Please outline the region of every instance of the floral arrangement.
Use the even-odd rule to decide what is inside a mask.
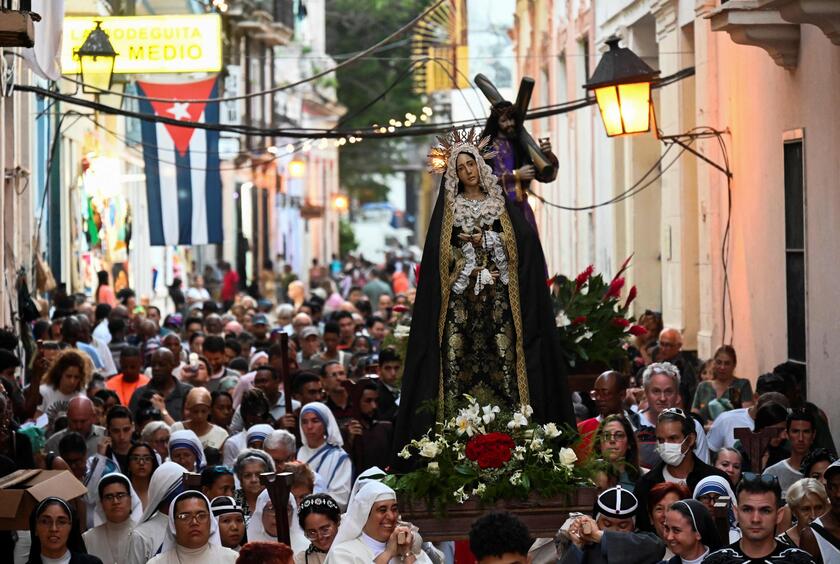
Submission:
[[[627,315],[631,304],[637,295],[636,286],[631,287],[625,300],[620,300],[625,281],[624,274],[632,256],[626,259],[617,273],[608,283],[600,273],[594,273],[594,266],[590,265],[573,280],[557,274],[553,280],[552,296],[561,346],[570,366],[574,367],[579,362],[599,362],[613,367],[624,358],[623,344],[629,337],[646,334],[645,328],[634,323],[635,319]]]
[[[418,469],[403,475],[389,475],[383,480],[403,497],[416,501],[425,500],[433,508],[441,510],[451,503],[463,503],[474,496],[485,504],[504,499],[525,498],[533,492],[547,498],[591,484],[589,464],[580,463],[572,447],[578,438],[575,432],[552,423],[540,425],[531,420],[533,409],[526,404],[511,413],[506,413],[498,406],[489,405],[481,406],[471,396],[464,396],[467,404],[457,415],[444,423],[439,431],[411,442],[398,455],[404,459],[417,457],[421,463]]]

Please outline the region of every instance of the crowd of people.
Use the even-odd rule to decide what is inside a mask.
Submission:
[[[356,263],[323,266],[313,263],[306,287],[289,268],[261,277],[251,292],[241,292],[228,264],[217,282],[207,289],[201,276],[170,288],[168,314],[128,289],[111,290],[105,275],[93,298],[57,292],[25,331],[0,330],[0,476],[24,468],[66,469],[87,487],[86,495],[76,498],[46,497],[31,513],[29,530],[0,532],[1,549],[13,562],[154,563],[220,562],[307,563],[461,562],[463,546],[425,542],[418,528],[401,520],[395,492],[379,480],[391,461],[394,426],[400,407],[401,333],[407,331],[414,297],[415,270],[412,261],[390,260],[386,267],[367,269]],[[476,562],[650,563],[839,562],[840,553],[840,465],[824,412],[801,397],[801,368],[786,364],[752,382],[736,376],[737,358],[733,347],[722,346],[707,364],[682,351],[682,336],[648,311],[642,320],[649,332],[628,345],[630,372],[607,371],[596,379],[590,397],[574,397],[580,435],[579,458],[596,460],[598,498],[590,515],[571,515],[553,539],[532,539],[523,524],[507,513],[490,513],[473,524],[468,547]],[[292,473],[288,507],[275,508],[261,474],[284,471]],[[771,436],[760,458],[752,461],[736,430],[744,428]],[[288,514],[290,544],[277,543],[277,510]],[[726,499],[727,535],[714,523],[715,504]],[[188,485],[185,472],[201,476]],[[288,349],[279,343],[288,334]]]

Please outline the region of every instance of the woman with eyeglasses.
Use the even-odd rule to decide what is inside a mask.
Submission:
[[[304,497],[301,501],[299,515],[299,524],[310,544],[306,551],[295,554],[295,564],[323,564],[336,536],[341,519],[341,511],[336,502],[328,494],[312,494]]]
[[[677,501],[671,504],[666,514],[664,526],[665,540],[670,551],[674,555],[667,564],[700,564],[710,553],[719,549],[722,545],[713,519],[707,508],[701,503],[695,500],[688,499]]]
[[[134,491],[128,478],[121,473],[111,473],[102,477],[97,487],[98,495],[94,515],[94,527],[82,534],[88,553],[99,557],[104,564],[117,564],[124,555],[130,533],[142,517],[143,511],[140,499]]]
[[[79,523],[74,513],[66,501],[57,497],[48,497],[37,505],[30,516],[31,547],[27,564],[103,564],[97,556],[87,554],[86,548],[80,532]]]
[[[268,490],[264,490],[257,499],[255,510],[248,521],[247,532],[249,542],[277,542],[276,508],[270,498]],[[290,495],[287,509],[291,547],[294,553],[305,551],[310,543],[301,529],[297,515],[297,507],[294,497]]]
[[[165,461],[169,459],[169,443],[171,432],[170,426],[162,421],[151,421],[142,428],[141,434],[141,442],[146,443],[152,446],[157,454],[160,461]]]
[[[728,543],[730,544],[738,541],[741,537],[741,532],[738,525],[734,509],[736,501],[736,496],[732,489],[728,480],[719,476],[708,476],[697,483],[693,492],[693,498],[702,503],[712,513],[716,504],[721,497],[729,497],[729,502],[727,507],[728,521],[730,525]]]
[[[234,564],[238,556],[237,552],[223,546],[219,537],[218,524],[212,512],[209,500],[201,492],[190,490],[177,495],[171,502],[168,517],[168,528],[160,553],[147,562],[150,564]]]
[[[604,462],[609,464],[610,468],[600,476],[601,485],[604,490],[615,485],[620,485],[626,490],[633,492],[636,480],[640,477],[638,447],[631,423],[623,415],[613,414],[604,418],[597,431],[593,445],[594,451]]]
[[[139,498],[144,509],[148,503],[149,487],[152,475],[159,465],[158,458],[152,447],[146,443],[140,442],[132,445],[128,452],[128,471],[127,475],[130,480],[134,490]]]

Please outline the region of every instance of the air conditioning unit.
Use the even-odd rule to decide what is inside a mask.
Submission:
[[[35,36],[34,27],[34,21],[39,21],[40,17],[38,14],[31,12],[8,10],[0,10],[0,47],[19,47],[30,48],[34,46],[34,40]]]

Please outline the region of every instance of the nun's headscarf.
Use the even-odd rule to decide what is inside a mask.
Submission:
[[[680,513],[688,519],[694,530],[700,534],[702,544],[708,548],[710,552],[714,552],[723,546],[713,519],[705,505],[701,502],[694,499],[687,499],[678,501],[672,504],[669,509]]]
[[[192,451],[196,458],[196,467],[195,471],[201,472],[206,465],[206,460],[201,442],[195,432],[187,429],[171,432],[169,443],[169,447],[170,459],[174,450],[180,448],[186,448]]]
[[[258,351],[251,356],[249,362],[249,371],[253,371],[257,368],[257,363],[262,360],[269,360],[269,355],[264,351]]]
[[[145,522],[153,516],[157,511],[160,504],[165,502],[169,502],[176,495],[182,491],[183,483],[183,477],[185,470],[181,465],[170,461],[161,464],[158,468],[152,475],[150,481],[148,495],[148,503],[141,518],[141,522]]]
[[[730,526],[735,526],[737,522],[734,512],[733,507],[736,502],[736,497],[727,479],[721,477],[716,475],[712,475],[700,480],[696,486],[693,493],[693,497],[696,501],[702,496],[711,493],[729,497],[728,516]]]
[[[310,412],[315,413],[324,425],[326,436],[326,443],[338,447],[343,447],[343,439],[339,427],[335,418],[331,411],[326,405],[319,402],[312,402],[304,406],[301,410],[299,420],[302,421],[303,415]],[[308,448],[315,448],[308,444],[305,434],[303,433],[302,422],[300,425],[300,435],[304,445]]]
[[[337,546],[342,543],[356,539],[360,536],[375,503],[381,501],[396,500],[396,494],[393,489],[378,481],[369,481],[358,492],[353,501],[349,503],[347,512],[342,520],[336,537],[332,546]]]
[[[266,506],[270,501],[270,496],[267,489],[261,492],[257,499],[256,506],[249,519],[247,527],[247,534],[248,542],[276,542],[276,537],[269,535],[265,529],[262,520],[263,514]],[[296,553],[304,551],[308,548],[310,542],[305,536],[298,522],[298,513],[296,501],[293,495],[289,495],[289,505],[292,509],[292,514],[290,518],[290,537],[292,550]]]
[[[214,514],[211,510],[211,506],[209,501],[203,493],[193,490],[189,490],[176,495],[174,499],[170,503],[168,519],[168,526],[161,550],[161,554],[176,549],[177,545],[175,520],[176,516],[176,506],[179,501],[186,498],[192,498],[201,499],[205,503],[209,518],[210,529],[208,545],[222,546],[218,530],[218,523]]]
[[[373,466],[363,472],[357,477],[350,494],[348,502],[348,508],[360,490],[368,483],[372,481],[381,481],[382,477],[384,477],[386,473],[377,466]]]
[[[141,500],[135,491],[129,479],[124,475],[118,472],[115,472],[104,475],[100,480],[98,484],[98,495],[96,499],[93,523],[97,526],[104,524],[107,520],[102,503],[102,493],[104,488],[108,485],[115,483],[121,483],[127,487],[131,502],[131,510],[129,518],[134,524],[139,524],[143,514],[143,509]]]
[[[246,437],[246,445],[250,445],[251,441],[259,440],[260,441],[264,441],[274,430],[273,426],[266,424],[257,424],[252,426],[247,430]]]
[[[86,549],[82,537],[78,520],[74,512],[66,501],[58,497],[50,496],[41,501],[31,513],[29,522],[30,526],[31,544],[30,552],[27,564],[42,564],[41,549],[41,543],[36,530],[38,517],[51,505],[59,505],[69,517],[71,521],[71,528],[67,542],[67,549],[72,552],[86,553]]]

